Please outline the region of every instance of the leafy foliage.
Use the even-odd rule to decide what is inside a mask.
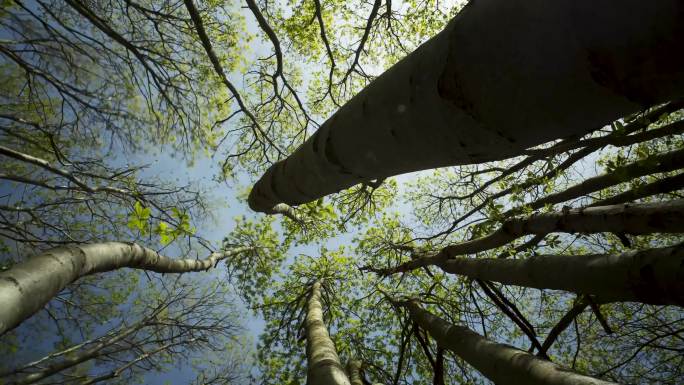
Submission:
[[[131,336],[119,352],[112,348],[88,363],[57,373],[50,381],[88,380],[131,361],[119,383],[149,382],[143,371],[169,372],[180,364],[197,372],[196,383],[234,383],[248,369],[259,383],[305,384],[306,362],[302,324],[311,283],[323,281],[326,324],[342,361],[361,360],[365,378],[386,384],[435,384],[439,355],[444,354],[444,383],[483,384],[489,381],[452,353],[446,352],[386,296],[417,299],[431,312],[496,341],[539,352],[538,346],[567,313],[587,298],[570,294],[500,285],[448,274],[431,264],[382,278],[367,268],[390,269],[433,255],[446,246],[477,240],[499,229],[502,223],[515,216],[565,210],[606,202],[660,202],[682,197],[681,163],[665,169],[661,155],[683,149],[681,102],[657,106],[616,121],[584,137],[546,144],[504,161],[431,170],[412,176],[372,181],[295,208],[285,208],[281,216],[240,216],[220,224],[232,230],[220,241],[210,238],[213,212],[208,189],[192,181],[172,181],[178,175],[150,175],[147,162],[163,151],[180,166],[200,160],[217,163],[215,180],[238,190],[303,142],[321,123],[386,69],[436,33],[465,5],[449,1],[357,2],[330,0],[246,1],[246,6],[220,1],[45,1],[2,3],[0,23],[4,38],[0,43],[0,158],[0,270],[5,270],[39,250],[60,246],[119,239],[185,254],[246,248],[225,261],[227,269],[190,279],[118,271],[77,281],[18,330],[2,337],[3,369],[12,370],[54,350],[86,347],[111,335],[118,325],[130,326],[164,303],[174,303],[156,313],[143,333]],[[583,308],[544,353],[553,361],[584,373],[622,382],[678,383],[682,377],[684,318],[681,309],[623,302]],[[614,253],[681,243],[681,235],[575,234],[555,233],[522,237],[506,245],[470,253],[467,258],[527,258],[536,254]],[[236,364],[252,342],[236,337],[235,292],[256,320],[264,320],[253,363]],[[140,353],[164,346],[153,339],[181,344],[139,361]],[[581,182],[608,174],[610,182],[592,190]],[[44,340],[38,353],[27,350]],[[41,370],[35,364],[24,372]]]

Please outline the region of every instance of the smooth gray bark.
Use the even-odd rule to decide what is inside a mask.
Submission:
[[[645,159],[639,160],[617,168],[607,173],[589,178],[564,190],[550,194],[526,205],[529,209],[536,210],[550,204],[557,204],[614,186],[628,181],[635,178],[658,173],[662,173],[677,170],[684,167],[684,149],[682,149],[651,156]],[[514,208],[505,213],[504,216],[510,215],[520,212],[522,208]]]
[[[307,372],[307,385],[351,385],[341,364],[334,345],[329,335],[323,319],[322,301],[321,294],[321,281],[316,281],[312,286],[310,295],[307,304],[307,311],[305,321],[306,343],[306,353],[308,365]]]
[[[267,214],[279,214],[284,216],[288,218],[296,223],[303,225],[304,221],[300,217],[297,212],[296,209],[286,204],[281,203],[273,207]]]
[[[223,252],[212,253],[208,258],[199,260],[191,259],[175,259],[163,256],[152,250],[133,243],[113,242],[100,243],[57,248],[41,253],[13,266],[8,270],[0,272],[0,335],[15,327],[39,310],[65,287],[81,277],[96,273],[109,271],[124,267],[142,269],[162,273],[181,273],[208,270],[221,260],[233,255],[249,250],[251,247],[241,247]]]
[[[361,372],[362,362],[358,360],[353,359],[348,361],[346,368],[348,376],[350,380],[351,385],[363,385],[362,377],[361,376]]]
[[[415,301],[398,303],[407,309],[413,321],[428,332],[436,341],[438,345],[450,350],[467,362],[484,375],[498,385],[596,385],[615,384],[579,374],[533,355],[508,345],[495,343],[465,327],[451,324],[425,310]]]
[[[381,269],[370,267],[365,269],[383,275],[388,275],[412,270],[425,266],[433,265],[458,256],[480,252],[503,246],[520,237],[533,234],[544,235],[555,232],[576,233],[586,234],[604,232],[623,234],[680,233],[684,232],[684,198],[667,202],[627,204],[571,209],[508,219],[502,224],[501,228],[483,237],[468,241],[447,246],[432,255],[413,259],[394,267]]]
[[[671,177],[667,177],[623,192],[614,196],[592,203],[590,207],[609,205],[631,201],[658,194],[663,194],[679,190],[684,189],[684,173],[679,174]]]
[[[679,246],[625,252],[620,254],[562,255],[540,255],[518,260],[481,258],[457,258],[441,262],[437,265],[448,273],[463,275],[471,278],[497,282],[507,285],[512,285],[543,289],[553,289],[570,291],[579,294],[595,295],[600,302],[633,301],[657,305],[675,305],[684,306],[684,245]]]
[[[676,0],[624,0],[617,6],[611,1],[563,0],[550,2],[543,0],[478,0],[471,3],[438,34],[376,79],[329,118],[314,135],[287,158],[273,165],[253,187],[248,202],[253,210],[267,212],[278,203],[295,205],[311,201],[359,183],[402,173],[451,165],[479,163],[519,155],[527,148],[555,139],[585,134],[621,117],[658,103],[676,99],[684,93],[684,4]]]

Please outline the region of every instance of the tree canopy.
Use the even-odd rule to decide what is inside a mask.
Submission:
[[[676,1],[648,2],[629,0],[618,6],[585,1],[401,1],[288,0],[235,2],[194,0],[7,0],[0,7],[0,347],[0,384],[60,383],[333,384],[529,384],[681,383],[684,378],[684,89],[684,7]]]

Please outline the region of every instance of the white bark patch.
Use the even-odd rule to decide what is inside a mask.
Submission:
[[[305,320],[306,339],[307,339],[306,349],[308,365],[307,374],[307,385],[350,385],[350,382],[345,373],[342,367],[334,345],[329,335],[323,320],[322,302],[321,293],[321,282],[318,281],[313,284],[307,304],[307,314]]]
[[[240,247],[220,253],[213,253],[207,258],[202,260],[190,259],[175,259],[160,255],[155,251],[132,243],[106,242],[79,246],[56,248],[32,257],[21,263],[14,265],[9,269],[0,273],[0,335],[15,327],[40,309],[70,283],[84,276],[96,273],[109,271],[124,267],[140,269],[163,273],[180,273],[205,270],[211,267],[218,261],[250,249],[249,247]]]

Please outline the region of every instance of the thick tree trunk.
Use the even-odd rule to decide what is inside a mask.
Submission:
[[[200,260],[190,259],[176,259],[165,257],[152,250],[133,243],[113,242],[101,243],[52,249],[13,266],[9,270],[0,272],[0,329],[0,335],[13,328],[40,309],[70,283],[84,276],[96,273],[109,271],[124,267],[142,269],[162,273],[181,273],[208,270],[221,260],[233,255],[249,250],[249,247],[240,247],[228,251],[211,254],[208,258]]]
[[[321,282],[318,281],[313,284],[307,304],[307,311],[305,321],[306,343],[306,352],[308,364],[307,377],[307,385],[351,385],[341,364],[334,345],[329,335],[323,319],[322,301],[321,294]]]
[[[493,342],[465,327],[451,324],[425,310],[415,301],[398,302],[407,309],[413,321],[428,332],[436,341],[438,345],[450,350],[467,362],[496,384],[501,385],[517,385],[521,384],[532,385],[607,385],[612,383],[581,375],[525,352],[510,346]]]
[[[255,185],[248,200],[252,209],[266,212],[279,203],[295,205],[311,201],[361,182],[408,172],[450,165],[478,163],[515,156],[527,148],[555,139],[584,134],[616,119],[654,104],[674,99],[684,94],[684,4],[676,0],[624,0],[617,7],[611,1],[478,0],[471,3],[438,34],[380,76],[342,107],[308,140],[288,158],[272,166]]]
[[[570,291],[575,293],[595,295],[600,302],[633,301],[658,305],[677,305],[684,306],[684,244],[673,247],[631,251],[620,254],[568,255],[543,255],[515,260],[506,259],[460,258],[448,260],[437,264],[446,272],[483,280],[499,282],[506,285],[512,285],[543,289],[553,289]]]

